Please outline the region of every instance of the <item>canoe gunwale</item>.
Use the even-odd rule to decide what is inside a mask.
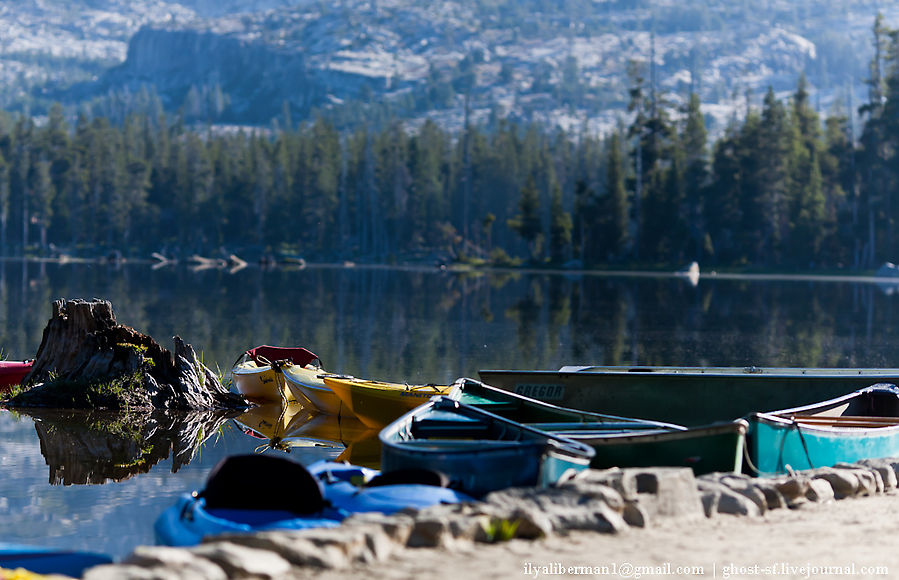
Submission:
[[[487,369],[478,372],[493,373],[509,373],[520,374],[543,373],[565,375],[584,375],[589,374],[606,375],[611,374],[634,375],[686,376],[747,377],[769,378],[818,377],[828,377],[833,378],[865,376],[875,379],[891,379],[899,376],[899,368],[797,367],[758,367],[754,366],[738,367],[690,367],[668,366],[563,366],[557,371],[538,371]]]
[[[295,385],[298,384],[311,391],[322,392],[331,392],[331,390],[325,387],[324,388],[320,386],[300,381],[298,378],[294,378],[284,372],[286,380],[293,382]]]
[[[606,434],[596,434],[581,436],[575,433],[570,434],[566,432],[564,436],[575,440],[588,442],[592,446],[641,443],[648,442],[676,441],[730,434],[745,436],[749,428],[749,422],[744,419],[740,419],[730,422],[724,422],[680,430],[671,430],[655,429],[647,431],[627,432],[618,432]]]
[[[271,365],[258,366],[255,362],[249,361],[246,363],[242,363],[232,368],[231,372],[232,374],[249,375],[271,371]],[[255,366],[247,366],[252,363]]]
[[[680,430],[688,429],[681,425],[669,422],[588,411],[561,406],[548,401],[544,401],[518,393],[498,388],[481,381],[470,378],[459,378],[453,384],[459,388],[447,396],[463,403],[466,392],[472,392],[477,395],[479,391],[487,394],[487,399],[511,400],[514,404],[546,409],[559,415],[572,418],[571,422],[578,423],[594,422],[598,423],[609,422],[619,422],[624,424],[645,425],[647,429]],[[473,406],[481,408],[474,402]]]
[[[894,431],[899,431],[899,417],[896,424],[872,425],[859,427],[809,423],[790,417],[784,417],[777,414],[767,413],[753,413],[750,417],[750,421],[754,421],[773,427],[784,429],[795,429],[800,431],[836,434],[843,436],[852,436],[856,437],[869,436],[873,434],[883,434]]]

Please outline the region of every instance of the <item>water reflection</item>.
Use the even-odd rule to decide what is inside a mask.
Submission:
[[[275,443],[285,438],[291,430],[304,423],[315,415],[315,411],[306,408],[297,402],[293,401],[285,405],[275,402],[271,402],[252,407],[235,417],[234,421],[242,426],[243,431],[248,435],[258,438],[271,440]]]
[[[304,447],[324,447],[341,451],[336,460],[378,469],[380,463],[380,444],[377,430],[369,428],[357,419],[324,414],[307,409],[296,403],[292,403],[283,406],[277,403],[270,403],[252,408],[234,419],[243,433],[261,441],[256,452],[263,452],[270,449],[287,452]]]
[[[585,274],[577,277],[515,273],[456,274],[442,271],[308,266],[299,270],[267,270],[251,265],[233,274],[219,268],[192,272],[185,264],[154,270],[147,264],[125,264],[118,267],[90,264],[33,264],[0,261],[0,351],[13,360],[33,357],[54,298],[101,297],[113,302],[118,320],[163,342],[177,333],[202,353],[206,365],[225,374],[236,355],[257,344],[301,345],[317,353],[330,371],[385,380],[420,382],[449,382],[460,376],[475,376],[480,368],[556,368],[568,364],[643,364],[743,366],[895,366],[899,331],[893,323],[895,294],[884,293],[876,284],[850,281],[716,279],[703,276],[695,287],[676,277],[628,277]],[[796,342],[794,331],[801,327],[810,339]]]
[[[165,343],[176,334],[195,347],[206,365],[226,378],[232,362],[246,349],[261,344],[307,347],[321,357],[328,371],[387,381],[445,384],[488,368],[550,369],[579,364],[606,365],[828,366],[899,367],[899,311],[895,294],[887,294],[872,283],[846,281],[718,279],[703,275],[695,287],[675,277],[626,277],[584,273],[573,277],[513,272],[460,274],[429,269],[343,268],[310,265],[305,268],[264,270],[252,264],[231,275],[226,269],[191,270],[185,263],[154,269],[151,264],[48,264],[0,260],[0,356],[14,360],[34,357],[55,298],[100,298],[112,301],[118,321]],[[300,409],[270,417],[257,408],[238,420],[171,426],[159,420],[135,430],[142,440],[123,432],[116,436],[88,425],[58,424],[36,412],[34,419],[0,409],[0,518],[4,523],[0,539],[79,549],[97,549],[122,557],[138,545],[152,543],[152,521],[181,494],[202,487],[210,469],[225,455],[284,448],[300,463],[339,458],[370,466],[376,466],[380,455],[376,433],[356,421],[312,414]],[[65,485],[103,481],[107,485]]]
[[[49,467],[49,481],[51,485],[103,484],[109,482],[120,482],[142,473],[146,473],[161,461],[172,458],[171,471],[175,473],[192,460],[198,450],[235,412],[197,412],[191,413],[149,412],[133,412],[125,413],[96,410],[63,410],[27,408],[18,410],[18,414],[32,417],[40,443],[40,449]]]
[[[340,445],[344,449],[336,459],[367,467],[380,468],[380,443],[378,439],[378,430],[367,427],[354,417],[340,417],[332,415],[319,414],[300,426],[293,432],[295,436],[313,441]]]
[[[318,447],[328,448],[339,454],[335,459],[374,468],[380,465],[380,444],[377,437],[378,431],[365,426],[358,419],[321,414],[295,403],[285,405],[270,403],[242,411],[232,411],[178,413],[155,411],[125,413],[99,410],[23,408],[15,410],[18,415],[33,419],[42,454],[49,469],[49,484],[54,485],[92,485],[124,481],[139,474],[148,473],[154,466],[171,457],[171,473],[176,473],[191,461],[200,449],[231,419],[240,432],[256,441],[255,452],[275,451],[290,452],[299,448]]]
[[[213,466],[226,455],[253,453],[259,442],[241,433],[229,419],[216,430],[199,438],[204,441],[187,463],[173,455],[149,469],[117,482],[110,480],[104,485],[49,485],[48,480],[48,464],[33,418],[0,408],[0,466],[3,472],[0,484],[0,541],[24,543],[53,547],[101,551],[119,558],[126,556],[138,545],[154,544],[153,523],[160,513],[175,502],[179,495],[201,488]],[[292,457],[302,463],[335,457],[341,450],[317,447],[293,450]]]

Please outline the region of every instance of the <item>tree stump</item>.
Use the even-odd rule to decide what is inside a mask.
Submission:
[[[56,300],[53,305],[53,314],[45,329],[31,372],[25,377],[22,384],[27,390],[11,399],[12,405],[70,408],[108,408],[112,409],[155,408],[188,410],[238,408],[247,406],[246,400],[223,387],[217,376],[200,362],[192,347],[177,336],[173,338],[175,347],[174,354],[161,346],[152,338],[116,322],[111,303],[104,300]]]

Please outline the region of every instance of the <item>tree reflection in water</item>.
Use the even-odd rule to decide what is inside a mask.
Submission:
[[[123,481],[141,473],[147,473],[156,464],[171,457],[173,474],[189,463],[203,443],[217,432],[228,419],[237,415],[239,411],[193,412],[143,411],[126,413],[96,410],[27,409],[17,409],[17,413],[32,417],[40,442],[41,452],[50,468],[49,481],[51,485],[69,485],[100,484]]]

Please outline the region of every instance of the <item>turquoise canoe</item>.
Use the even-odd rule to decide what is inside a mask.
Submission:
[[[433,470],[444,474],[449,478],[450,486],[478,498],[494,490],[522,486],[542,486],[554,484],[567,469],[583,470],[587,468],[595,453],[592,447],[500,416],[444,396],[435,396],[426,403],[410,411],[383,429],[379,434],[381,445],[381,471],[386,474],[396,470],[415,469]]]
[[[899,388],[891,384],[877,384],[840,397],[814,404],[766,413],[754,413],[748,416],[749,428],[747,439],[748,469],[760,476],[781,474],[793,470],[801,470],[834,465],[841,462],[853,462],[863,459],[899,456]]]

